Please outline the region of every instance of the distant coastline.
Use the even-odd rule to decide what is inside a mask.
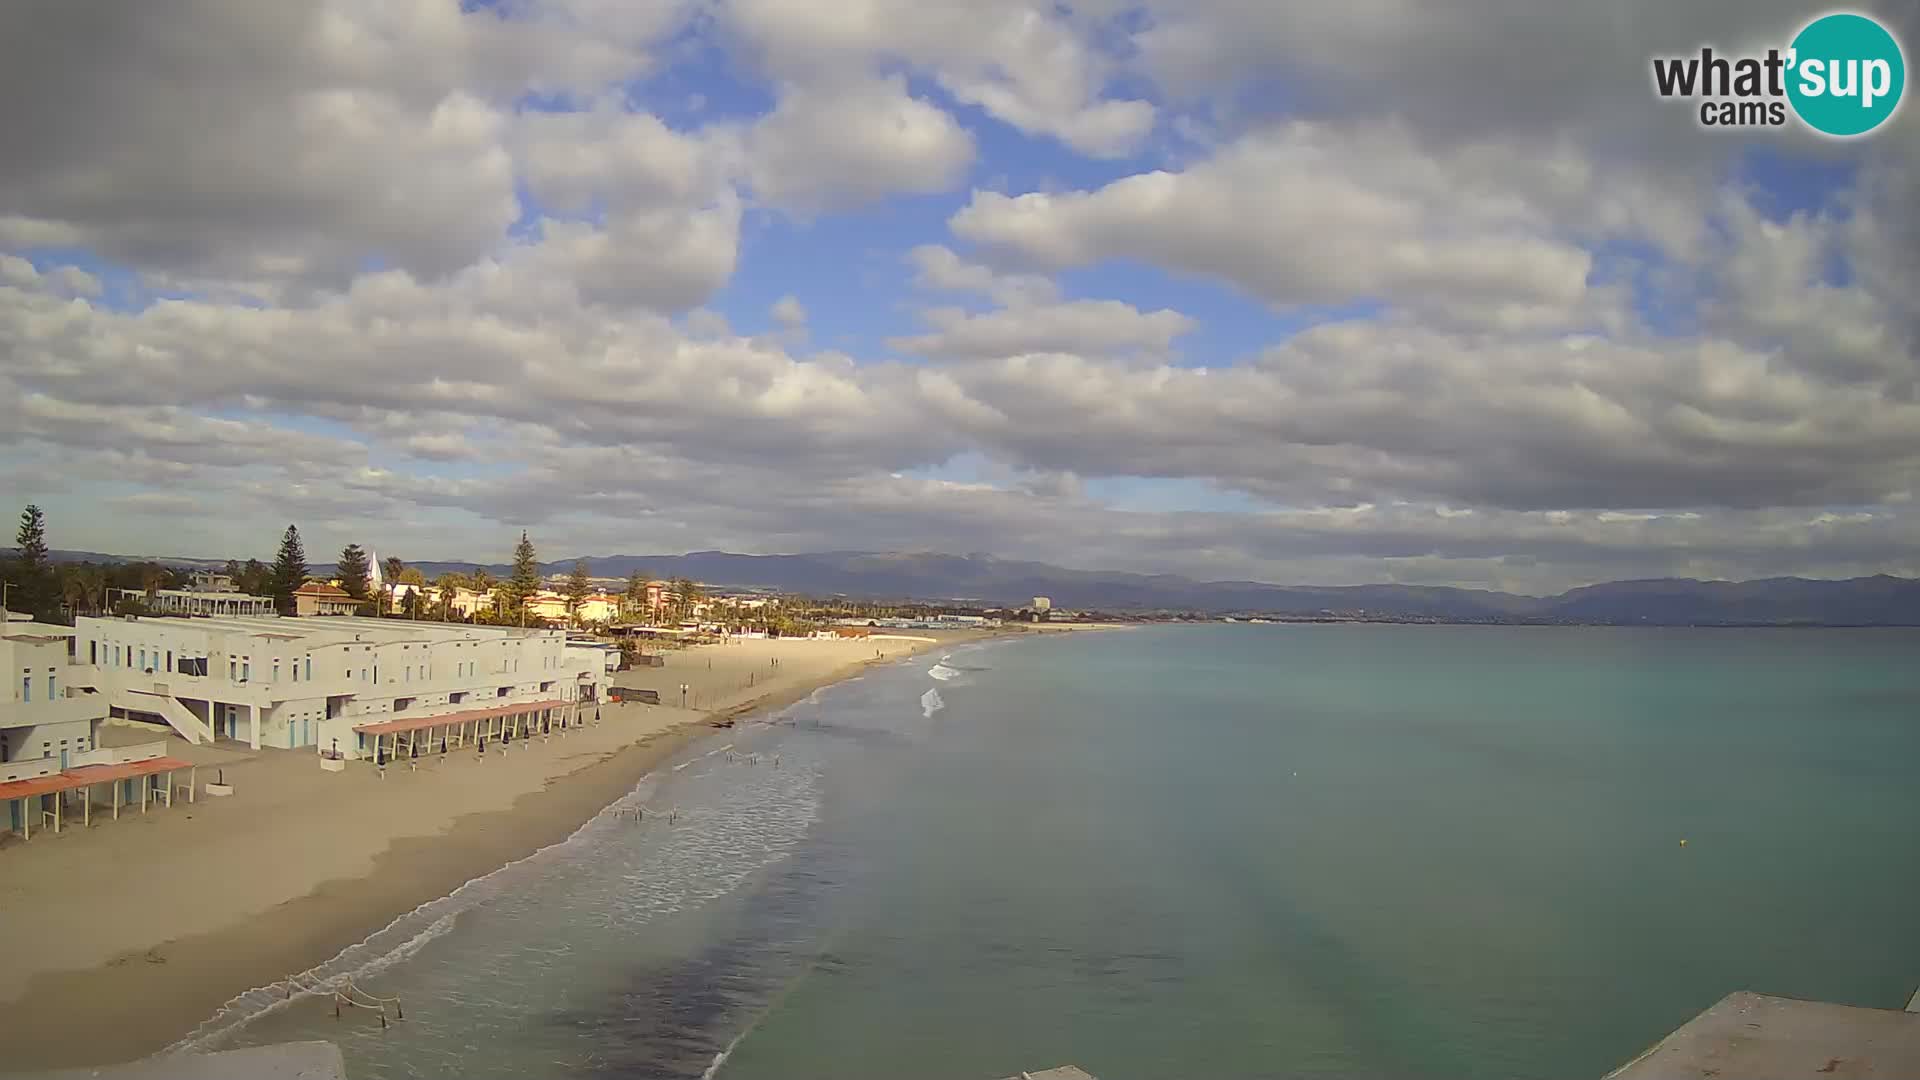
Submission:
[[[770,555],[707,551],[680,554],[592,556],[539,564],[541,574],[563,574],[581,561],[597,579],[621,579],[638,569],[730,590],[757,591],[832,603],[852,601],[956,612],[1020,609],[1038,596],[1093,620],[1170,621],[1234,616],[1278,621],[1536,625],[1594,625],[1860,627],[1920,626],[1920,580],[1883,574],[1845,579],[1782,577],[1735,581],[1665,578],[1607,581],[1544,596],[1456,586],[1403,584],[1289,585],[1247,580],[1199,580],[1177,575],[1074,569],[1038,562],[932,552],[834,552]],[[505,572],[505,564],[419,560],[409,564],[431,578],[447,570]],[[130,561],[135,557],[76,551],[53,551],[54,561]],[[154,561],[181,567],[219,568],[223,560],[168,556]]]

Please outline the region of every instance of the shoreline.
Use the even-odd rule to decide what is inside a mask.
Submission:
[[[508,807],[460,814],[436,834],[396,837],[374,856],[366,874],[327,879],[309,891],[205,933],[188,934],[117,955],[99,966],[39,972],[5,1008],[21,1038],[9,1041],[8,1069],[70,1068],[132,1060],[164,1051],[192,1033],[236,996],[322,964],[408,913],[516,860],[565,840],[664,761],[699,739],[720,732],[713,722],[781,708],[869,670],[951,645],[1019,636],[1016,631],[911,643],[884,658],[867,658],[653,731],[515,797]],[[121,900],[139,904],[139,889],[130,887]]]

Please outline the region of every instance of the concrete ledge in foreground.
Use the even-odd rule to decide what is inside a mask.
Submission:
[[[1868,1008],[1774,997],[1748,992],[1734,992],[1610,1075],[1606,1080],[1699,1080],[1710,1077],[1780,1080],[1845,1080],[1920,1077],[1920,1013]]]
[[[1062,1066],[1038,1072],[1023,1072],[1013,1077],[1004,1078],[1006,1080],[1097,1080],[1089,1074],[1075,1066]]]
[[[280,1044],[205,1054],[182,1054],[159,1056],[121,1065],[94,1067],[20,1075],[12,1080],[183,1080],[345,1080],[346,1074],[341,1054],[336,1045],[323,1040]]]

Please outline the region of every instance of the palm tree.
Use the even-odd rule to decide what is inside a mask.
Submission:
[[[453,601],[457,590],[465,585],[465,578],[456,572],[448,571],[439,576],[435,583],[438,594],[437,605],[439,612],[438,618],[442,621],[450,621]]]

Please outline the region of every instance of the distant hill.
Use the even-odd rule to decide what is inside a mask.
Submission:
[[[1746,582],[1710,582],[1680,579],[1611,582],[1544,597],[1448,587],[1396,585],[1286,586],[1254,581],[1200,581],[1180,576],[1080,570],[978,554],[837,552],[762,556],[707,551],[676,555],[586,557],[595,577],[619,578],[640,570],[654,577],[686,577],[716,586],[880,600],[961,601],[992,605],[1019,605],[1047,595],[1058,608],[1118,611],[1182,611],[1311,617],[1331,615],[1485,622],[1554,622],[1668,625],[1920,625],[1920,581],[1886,576],[1841,580],[1778,578]],[[445,570],[471,570],[472,564],[416,563],[429,577]],[[566,573],[574,559],[541,564],[543,573]],[[491,564],[488,572],[503,576],[508,567]]]
[[[1056,607],[1121,612],[1187,612],[1294,617],[1387,618],[1450,622],[1536,622],[1650,625],[1773,625],[1920,626],[1920,580],[1883,576],[1840,580],[1777,578],[1740,582],[1663,579],[1609,582],[1544,598],[1452,587],[1395,585],[1288,586],[1252,581],[1201,581],[1181,576],[1074,570],[1037,562],[929,552],[835,552],[757,556],[706,550],[680,555],[615,555],[586,557],[590,573],[599,578],[624,578],[638,569],[656,578],[686,577],[712,586],[888,601],[963,602],[984,605],[1022,605],[1035,596],[1049,596]],[[506,576],[508,565],[443,562],[409,563],[431,577],[446,571],[470,572],[479,564],[496,576]],[[64,560],[120,561],[128,557],[63,551],[53,557]],[[224,560],[161,558],[171,566],[218,567]],[[543,574],[565,574],[576,560],[569,558],[541,564]]]

